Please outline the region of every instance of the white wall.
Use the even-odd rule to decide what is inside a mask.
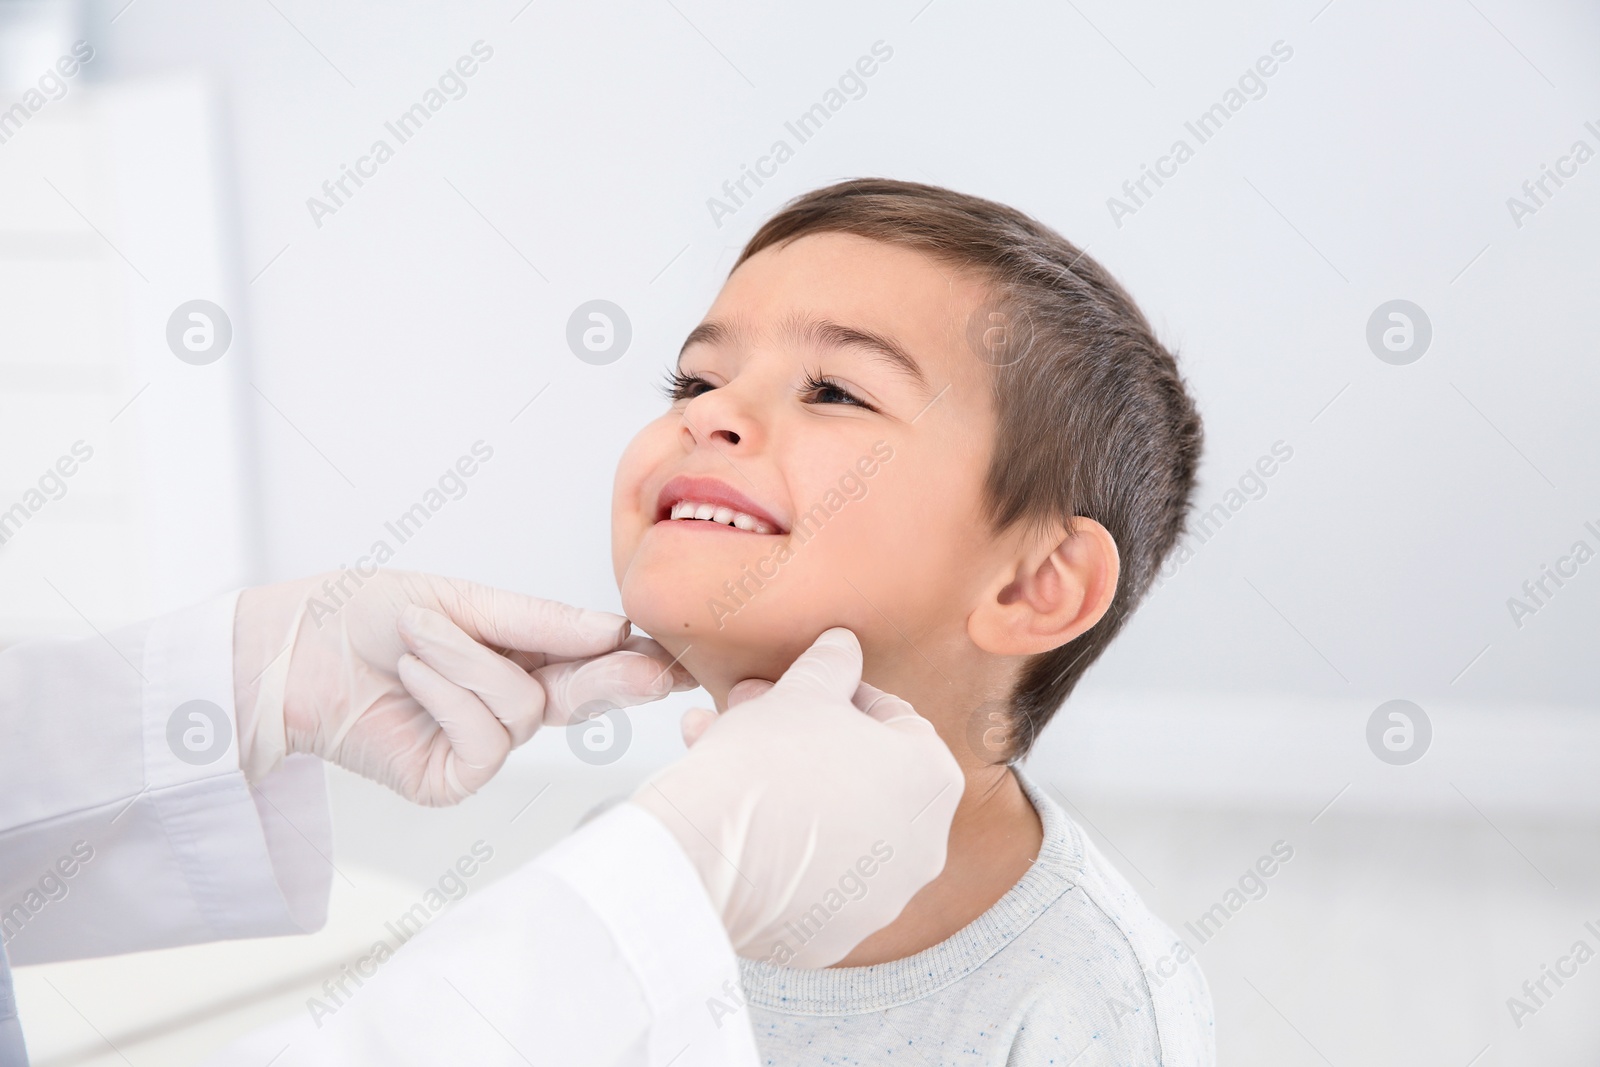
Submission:
[[[846,175],[883,174],[938,182],[1024,207],[1088,248],[1124,280],[1180,354],[1209,425],[1202,505],[1210,505],[1280,438],[1295,456],[1155,598],[1095,675],[1095,684],[1311,692],[1375,702],[1393,695],[1592,705],[1599,661],[1586,653],[1600,617],[1600,577],[1585,572],[1519,629],[1505,603],[1600,518],[1593,415],[1600,373],[1589,331],[1600,165],[1587,166],[1518,229],[1505,202],[1581,137],[1598,150],[1597,9],[1581,4],[1364,3],[1178,6],[935,3],[745,11],[705,4],[371,6],[139,4],[93,35],[106,41],[100,76],[178,64],[210,68],[228,88],[242,210],[241,269],[246,285],[253,379],[300,431],[258,402],[268,574],[290,574],[346,561],[476,438],[493,443],[497,461],[404,560],[597,603],[615,603],[605,561],[605,489],[618,449],[658,401],[650,384],[709,300],[739,243],[788,196]],[[495,58],[337,214],[316,229],[305,204],[480,38]],[[879,39],[894,57],[720,229],[705,204]],[[1294,56],[1144,207],[1115,225],[1105,202],[1177,137],[1280,39]],[[632,351],[610,368],[580,364],[561,342],[568,312],[593,295],[621,303],[636,327]],[[1376,360],[1363,339],[1369,312],[1397,296],[1423,306],[1435,337],[1422,361],[1400,368]],[[551,388],[513,425],[509,418],[546,382]]]

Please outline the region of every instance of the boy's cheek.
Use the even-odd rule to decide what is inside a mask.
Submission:
[[[614,481],[614,511],[624,507],[637,508],[640,490],[645,479],[665,462],[665,440],[657,423],[650,423],[631,440],[619,459]]]
[[[645,481],[668,460],[672,437],[664,419],[658,419],[645,427],[632,439],[620,458],[613,483],[611,525],[613,565],[616,579],[620,583],[630,557],[636,549],[643,534],[653,522],[654,516],[642,495]]]
[[[614,577],[620,587],[630,559],[637,547],[638,535],[634,529],[635,525],[630,517],[631,511],[625,503],[625,490],[619,479],[613,495],[611,523],[611,543]]]

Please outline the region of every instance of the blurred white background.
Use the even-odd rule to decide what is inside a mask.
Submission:
[[[663,404],[653,386],[754,228],[790,196],[846,176],[883,175],[942,184],[1026,209],[1089,250],[1126,284],[1179,355],[1208,426],[1200,509],[1223,506],[1048,731],[1031,763],[1175,929],[1209,909],[1275,841],[1292,842],[1296,858],[1199,953],[1215,993],[1223,1064],[1550,1064],[1600,1059],[1600,963],[1587,966],[1518,1026],[1506,1002],[1600,923],[1600,561],[1525,593],[1581,541],[1600,555],[1600,369],[1592,334],[1600,272],[1600,7],[1576,2],[1307,0],[1290,4],[932,3],[732,5],[685,0],[603,4],[131,0],[56,5],[0,0],[0,109],[13,106],[78,39],[94,50],[61,94],[0,129],[0,510],[81,440],[95,458],[0,545],[0,640],[100,630],[234,586],[352,564],[477,441],[494,456],[392,562],[615,610],[606,507],[613,464],[632,432]],[[482,796],[453,812],[420,811],[337,774],[336,919],[322,935],[19,970],[23,1017],[38,1064],[186,1063],[242,1028],[295,1010],[476,840],[491,841],[502,873],[673,754],[683,697],[632,713],[633,743],[609,768],[585,766],[558,734],[538,737]],[[191,367],[166,347],[167,316],[193,298],[220,304],[234,329],[223,359]],[[568,350],[567,318],[591,298],[616,302],[633,324],[625,356],[595,367]],[[1415,701],[1433,728],[1424,758],[1393,766],[1368,748],[1367,719],[1389,699]],[[1383,361],[1367,343],[1369,317],[1392,299],[1422,308],[1432,341],[1411,363]],[[803,145],[787,128],[880,41],[892,53]],[[477,68],[405,142],[387,129],[478,46]],[[1203,144],[1189,128],[1275,46],[1279,62]],[[382,139],[394,153],[329,213],[307,206]],[[737,206],[722,189],[783,139],[794,155]],[[1136,201],[1124,188],[1183,139],[1194,155]],[[1293,453],[1251,498],[1226,495],[1279,442]]]

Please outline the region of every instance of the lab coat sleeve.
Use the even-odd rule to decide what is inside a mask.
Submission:
[[[308,931],[324,924],[331,881],[331,829],[320,761],[296,756],[253,788],[240,772],[233,698],[233,619],[237,593],[156,620],[86,638],[34,641],[0,652],[0,933],[14,965],[142,950],[211,940]],[[190,701],[206,701],[212,709],[209,719],[174,714]]]
[[[365,957],[308,1001],[306,1011],[275,1027],[249,1035],[209,1062],[212,1067],[334,1067],[471,1063],[480,1067],[526,1067],[527,1063],[620,1067],[751,1067],[757,1062],[751,1024],[743,1005],[736,958],[718,916],[686,855],[659,821],[640,807],[623,803],[586,825],[537,859],[453,907],[393,954],[385,950]]]

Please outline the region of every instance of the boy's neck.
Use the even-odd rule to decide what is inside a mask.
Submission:
[[[1010,767],[1004,765],[968,771],[966,788],[952,824],[946,866],[934,880],[917,893],[898,917],[854,948],[836,967],[870,966],[903,959],[946,941],[990,909],[1025,875],[1040,852],[1043,837],[1041,821]]]
[[[1005,698],[1014,684],[1016,665],[980,652],[957,638],[942,646],[921,634],[915,648],[908,642],[893,654],[867,652],[864,681],[905,700],[933,726],[962,769],[965,780],[963,795],[953,818],[945,869],[917,894],[896,920],[864,941],[836,966],[865,966],[904,958],[946,940],[995,904],[1031,866],[1041,847],[1043,824],[994,742],[1008,733]],[[684,660],[723,711],[729,689],[746,676],[775,677],[783,672],[771,665],[758,669],[703,649],[685,654]]]

